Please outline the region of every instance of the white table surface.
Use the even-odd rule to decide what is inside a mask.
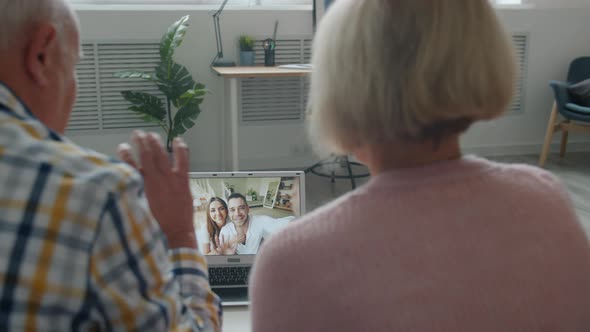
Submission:
[[[251,332],[251,324],[250,311],[248,307],[244,306],[245,307],[223,307],[223,332]]]

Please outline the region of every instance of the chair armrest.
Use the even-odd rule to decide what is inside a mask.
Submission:
[[[563,110],[566,104],[572,102],[569,94],[568,90],[567,90],[570,84],[565,82],[552,80],[548,83],[553,90],[555,96],[555,100],[560,111]]]

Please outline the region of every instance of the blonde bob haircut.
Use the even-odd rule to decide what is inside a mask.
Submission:
[[[419,141],[432,140],[436,143],[446,136],[463,132],[475,121],[494,118],[502,114],[511,101],[514,89],[515,67],[511,45],[497,18],[489,0],[336,0],[320,23],[313,45],[311,87],[307,115],[309,136],[312,142],[322,142],[317,151],[342,153],[351,152],[358,147],[403,139]]]

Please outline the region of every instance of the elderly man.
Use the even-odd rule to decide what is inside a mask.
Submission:
[[[188,185],[188,152],[185,144],[178,139],[174,144],[175,161],[172,167],[158,136],[136,133],[134,139],[139,148],[143,178],[132,168],[100,154],[80,148],[62,136],[74,103],[76,92],[75,66],[79,58],[79,32],[77,20],[65,0],[0,0],[0,55],[0,287],[0,331],[47,330],[57,331],[76,330],[158,330],[221,330],[219,299],[209,289],[205,260],[198,252],[192,221],[191,197]],[[130,161],[128,145],[121,148],[122,157]]]

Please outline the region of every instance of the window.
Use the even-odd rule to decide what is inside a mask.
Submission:
[[[519,5],[523,4],[524,1],[522,0],[494,0],[495,3],[499,5]]]
[[[182,5],[194,5],[221,4],[223,0],[67,0],[73,4],[90,4],[99,5],[103,4],[114,5],[169,5],[173,4]],[[227,5],[230,6],[234,5],[245,6],[274,5],[311,5],[314,0],[229,0]]]
[[[71,3],[86,4],[220,4],[224,0],[67,0]],[[311,5],[314,0],[229,0],[228,5],[262,5],[293,4],[304,4]],[[500,5],[517,5],[529,2],[525,0],[490,0],[493,2]]]
[[[168,5],[172,4],[183,5],[210,5],[221,4],[223,0],[67,0],[71,3],[76,4],[90,4],[99,5],[103,4],[116,5],[155,5],[161,4]],[[228,0],[228,6],[232,6],[236,5],[241,6],[280,5],[309,5],[313,4],[313,0]],[[526,0],[489,0],[498,5],[522,5],[531,1]]]

